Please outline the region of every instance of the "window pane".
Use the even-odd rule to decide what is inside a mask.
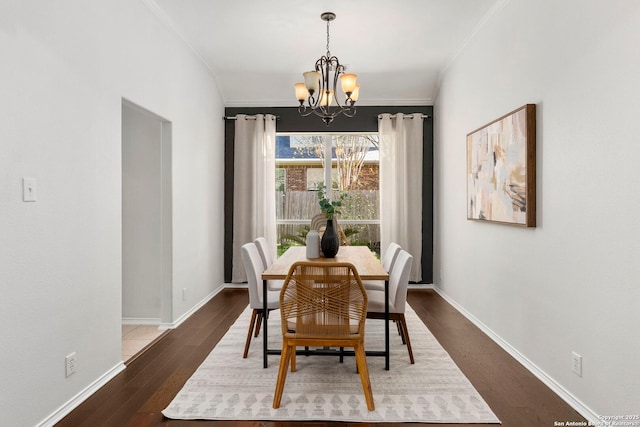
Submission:
[[[292,245],[304,245],[312,217],[320,212],[316,191],[318,186],[324,184],[324,169],[327,165],[324,158],[324,140],[330,141],[332,150],[331,169],[333,195],[336,199],[340,191],[347,193],[348,197],[341,211],[338,222],[344,234],[345,243],[353,245],[367,245],[379,254],[379,178],[378,167],[379,163],[378,140],[377,135],[356,135],[350,134],[332,135],[331,139],[325,139],[323,134],[316,135],[278,135],[276,139],[277,192],[276,196],[279,252],[281,253]]]
[[[377,135],[334,135],[332,139],[333,167],[336,171],[333,185],[335,198],[339,197],[339,193],[343,192],[348,195],[339,220],[340,225],[347,239],[351,245],[366,245],[379,254],[379,162],[378,139]]]

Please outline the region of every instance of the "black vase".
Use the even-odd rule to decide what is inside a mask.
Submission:
[[[339,240],[338,235],[334,227],[333,220],[331,219],[327,219],[326,227],[321,240],[321,249],[325,258],[334,258],[339,250]]]

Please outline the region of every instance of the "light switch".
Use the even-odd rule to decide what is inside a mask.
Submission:
[[[36,202],[36,182],[35,178],[25,177],[23,179],[23,202]]]

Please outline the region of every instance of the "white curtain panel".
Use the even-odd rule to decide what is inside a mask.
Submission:
[[[422,174],[423,152],[423,118],[421,113],[406,115],[399,113],[395,115],[381,114],[378,121],[380,140],[380,214],[381,254],[385,253],[389,243],[396,242],[414,257],[410,277],[411,281],[421,281],[422,219]]]
[[[272,252],[273,259],[276,259],[276,245],[277,241],[275,195],[275,139],[276,133],[275,116],[258,114],[254,116],[240,115],[236,116],[235,127],[234,152],[234,185],[232,282],[239,283],[247,281],[241,254],[241,248],[243,244],[250,242],[261,236],[265,237]]]

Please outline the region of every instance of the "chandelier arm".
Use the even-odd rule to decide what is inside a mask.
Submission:
[[[337,107],[330,108],[324,107],[320,107],[312,111],[314,114],[320,117],[331,117],[332,119],[336,117],[344,112],[344,109]]]
[[[316,110],[312,110],[315,115],[319,117],[324,121],[327,126],[333,121],[335,117],[342,113],[342,110],[337,110],[330,113],[328,112],[324,113],[321,111]]]
[[[340,64],[338,58],[334,56],[331,59],[332,63],[334,61],[336,65],[334,77],[333,82],[334,92],[334,96],[337,105],[341,108],[343,108],[343,103],[342,105],[338,97],[338,81],[341,74],[344,74],[344,66]],[[344,105],[347,106],[346,102]]]
[[[314,109],[317,107],[318,101],[320,97],[320,96],[315,97],[312,95],[310,95],[307,100],[307,101],[309,108]],[[306,110],[306,105],[305,108]]]
[[[315,110],[311,109],[307,109],[307,108],[302,102],[298,107],[298,111],[301,116],[304,117],[308,116]]]
[[[347,117],[352,118],[356,115],[357,111],[358,110],[354,107],[348,107],[344,109],[343,108],[342,113]]]
[[[330,91],[329,80],[330,70],[332,65],[329,57],[323,57],[319,60],[321,64],[320,94],[319,95],[319,106],[322,110],[323,106],[322,98],[324,97],[325,101],[328,104],[324,107],[329,107],[330,105],[329,101],[330,97]],[[324,108],[325,110],[328,108]]]
[[[325,91],[325,68],[326,64],[325,61],[325,57],[323,56],[318,60],[318,64],[316,66],[316,71],[318,71],[321,73],[320,76],[319,84],[318,99],[320,100],[322,97]]]

